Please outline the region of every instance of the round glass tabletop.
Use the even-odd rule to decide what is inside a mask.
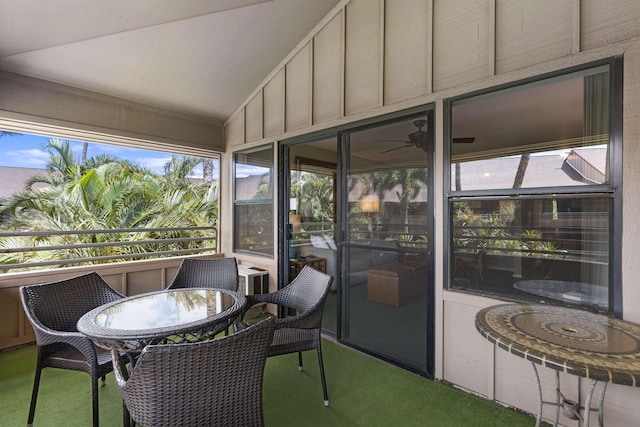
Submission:
[[[189,289],[185,290],[173,290],[130,298],[111,305],[99,311],[93,319],[96,325],[114,330],[148,330],[173,327],[200,321],[219,315],[234,305],[235,300],[230,294],[210,289]]]
[[[189,288],[168,290],[129,297],[103,305],[85,314],[78,322],[77,326],[79,331],[91,338],[98,344],[104,347],[125,350],[133,350],[140,349],[149,343],[193,341],[212,338],[216,333],[226,328],[231,320],[240,313],[246,302],[246,298],[238,293],[222,289]]]

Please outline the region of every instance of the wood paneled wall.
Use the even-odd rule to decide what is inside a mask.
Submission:
[[[326,17],[271,74],[224,125],[227,147],[283,137],[288,133],[323,124],[329,127],[332,123],[384,108],[387,113],[395,104],[406,106],[407,101],[416,100],[464,85],[627,40],[640,36],[640,2],[636,0],[619,0],[612,2],[592,0],[344,0]]]

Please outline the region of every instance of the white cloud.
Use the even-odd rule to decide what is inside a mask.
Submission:
[[[165,164],[171,160],[171,155],[164,157],[140,157],[132,160],[138,164],[145,167],[150,170],[156,173],[160,174],[164,174],[164,168]]]
[[[43,168],[47,167],[49,160],[49,154],[47,151],[33,148],[32,149],[18,150],[9,150],[5,152],[5,163],[15,167]]]

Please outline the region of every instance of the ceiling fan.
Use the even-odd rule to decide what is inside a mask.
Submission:
[[[381,152],[385,153],[408,147],[414,146],[418,148],[422,149],[426,151],[427,147],[427,138],[430,132],[421,130],[427,124],[427,120],[424,119],[414,120],[413,124],[419,129],[409,134],[408,135],[408,140],[398,141],[391,141],[394,142],[403,142],[406,144],[403,146],[395,147]],[[476,139],[473,137],[468,137],[464,138],[453,138],[453,143],[473,143]]]

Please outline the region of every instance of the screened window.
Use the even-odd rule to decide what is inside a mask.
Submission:
[[[250,150],[235,153],[234,158],[234,251],[244,252],[273,257],[274,234],[273,221],[273,148],[269,147]]]
[[[610,113],[612,106],[610,94],[611,81],[610,64],[591,68],[529,83],[450,101],[451,124],[449,208],[450,220],[450,288],[496,296],[500,298],[584,306],[600,311],[610,311],[611,238],[616,193],[613,181]]]

